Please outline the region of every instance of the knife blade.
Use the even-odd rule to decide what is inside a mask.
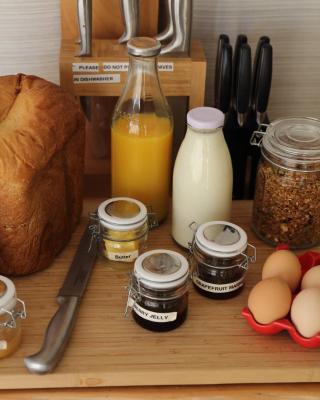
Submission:
[[[89,280],[98,252],[98,235],[94,234],[93,229],[94,225],[89,222],[83,234],[78,247],[63,284],[59,291],[57,300],[60,305],[57,311],[51,320],[47,328],[42,346],[39,352],[29,356],[24,359],[25,365],[30,372],[40,374],[51,372],[59,362],[62,357],[67,344],[72,332],[75,322],[81,299],[83,296]]]

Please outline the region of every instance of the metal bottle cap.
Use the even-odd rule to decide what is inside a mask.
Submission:
[[[188,277],[189,267],[186,258],[177,252],[161,249],[159,250],[152,250],[143,254],[136,259],[134,269],[134,276],[144,285],[153,289],[166,289],[178,287],[184,283]]]
[[[159,54],[161,49],[161,43],[157,40],[153,38],[147,37],[136,37],[131,39],[130,39],[127,44],[128,53],[133,56],[150,57],[155,56]]]
[[[0,298],[0,315],[2,315],[6,313],[6,311],[11,311],[15,306],[17,302],[15,285],[14,284],[11,280],[3,276],[0,276],[1,289]]]
[[[240,227],[232,223],[224,221],[213,221],[200,225],[195,236],[195,242],[199,248],[207,254],[212,256],[224,258],[225,257],[233,257],[242,253],[246,249],[248,244],[246,232]]]
[[[114,197],[116,198],[111,198],[101,203],[98,208],[98,216],[101,224],[107,228],[123,231],[135,229],[143,225],[147,220],[147,209],[145,205],[141,202],[137,200],[131,198],[125,197]]]

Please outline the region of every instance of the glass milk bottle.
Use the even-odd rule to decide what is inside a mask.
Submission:
[[[145,37],[132,38],[127,45],[130,58],[128,77],[123,91],[114,110],[111,130],[112,144],[111,160],[112,176],[112,197],[124,196],[137,199],[150,208],[160,222],[168,214],[169,196],[169,189],[171,173],[171,163],[173,118],[166,99],[162,92],[158,75],[156,57],[159,53],[161,48],[160,42],[154,39]]]
[[[182,246],[187,248],[192,241],[193,232],[190,226],[193,222],[199,225],[209,221],[218,220],[230,221],[230,217],[232,198],[232,166],[230,154],[223,133],[222,128],[224,121],[224,115],[220,110],[208,107],[200,107],[189,111],[187,118],[188,128],[184,139],[179,150],[176,160],[173,173],[173,203],[172,226],[172,235],[175,241]]]

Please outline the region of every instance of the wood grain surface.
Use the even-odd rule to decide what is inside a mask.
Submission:
[[[188,385],[259,383],[320,382],[319,349],[307,350],[298,346],[284,333],[269,337],[258,335],[246,323],[240,313],[246,302],[249,290],[260,277],[262,263],[272,249],[254,237],[249,227],[251,203],[247,201],[234,203],[233,220],[248,232],[249,241],[258,248],[257,264],[251,266],[244,291],[236,298],[224,301],[211,300],[201,296],[190,286],[189,318],[180,328],[164,334],[146,331],[135,323],[131,317],[123,318],[127,294],[125,288],[132,265],[106,261],[101,257],[97,263],[83,301],[75,329],[62,361],[53,374],[38,376],[29,374],[23,366],[23,358],[39,349],[47,324],[57,308],[55,297],[62,283],[87,219],[88,212],[95,209],[102,199],[86,200],[83,221],[73,236],[69,245],[47,270],[15,280],[19,297],[26,301],[28,317],[24,324],[23,343],[15,355],[0,362],[0,388],[7,389],[86,387]],[[170,220],[151,232],[148,244],[149,248],[169,248],[188,255],[174,244],[170,236]]]
[[[108,83],[90,83],[74,84],[73,78],[78,75],[83,76],[82,72],[72,72],[72,63],[91,62],[98,63],[100,71],[91,73],[89,75],[100,75],[103,68],[103,63],[108,62],[128,62],[129,58],[126,46],[118,44],[116,40],[93,40],[92,57],[75,57],[77,46],[74,41],[70,40],[63,40],[61,44],[60,65],[60,82],[62,87],[70,93],[79,96],[120,96],[125,83],[127,72],[112,73],[120,76],[120,82]],[[205,92],[206,72],[206,59],[200,41],[193,41],[191,47],[190,57],[184,54],[178,55],[166,55],[159,57],[158,62],[164,62],[173,63],[173,71],[160,71],[159,76],[162,88],[166,96],[188,96],[192,97],[191,103],[192,107],[203,105]]]
[[[104,400],[142,400],[146,399],[157,400],[175,400],[179,399],[188,400],[292,400],[319,400],[320,384],[267,384],[259,385],[255,384],[251,385],[243,384],[245,385],[226,385],[204,386],[181,386],[159,387],[136,387],[90,388],[72,389],[26,390],[2,391],[1,394],[5,400]]]

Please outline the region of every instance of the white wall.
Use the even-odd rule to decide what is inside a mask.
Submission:
[[[320,102],[319,98],[320,84],[320,0],[194,0],[194,36],[201,39],[204,44],[209,63],[207,85],[207,104],[213,104],[214,62],[218,37],[222,33],[228,34],[234,45],[237,34],[242,33],[247,35],[254,55],[256,44],[259,37],[263,35],[270,36],[274,51],[273,78],[269,112],[272,119],[288,115],[320,117]]]
[[[14,74],[20,72],[41,76],[54,82],[58,82],[59,71],[58,66],[59,61],[60,33],[60,25],[59,0],[0,0],[0,75]]]
[[[203,41],[209,62],[207,86],[207,105],[213,105],[214,62],[217,40],[220,33],[230,34],[233,44],[238,33],[243,33],[248,35],[253,52],[258,38],[262,35],[270,35],[274,49],[274,75],[269,110],[272,118],[288,115],[307,115],[320,117],[320,103],[319,99],[320,83],[320,0],[194,0],[194,26],[193,35]],[[0,75],[19,72],[36,74],[58,83],[58,64],[60,33],[59,8],[59,0],[0,0]]]

